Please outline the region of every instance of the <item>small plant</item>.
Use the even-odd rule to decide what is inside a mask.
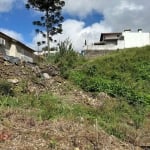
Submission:
[[[2,80],[0,82],[0,95],[2,95],[13,96],[14,94],[13,89],[12,91],[12,86],[9,82]]]
[[[68,70],[75,67],[76,63],[78,60],[78,56],[77,52],[74,51],[73,48],[72,44],[69,39],[67,39],[64,41],[59,43],[58,45],[59,49],[58,47],[59,52],[57,53],[55,57],[55,61],[54,61],[58,66],[60,69],[61,74],[64,78],[68,78]]]
[[[54,149],[56,148],[57,142],[55,139],[51,139],[49,143],[49,148]]]
[[[95,65],[91,65],[93,66],[89,66],[86,72],[87,75],[93,77],[94,75],[95,77],[98,71],[97,66]]]

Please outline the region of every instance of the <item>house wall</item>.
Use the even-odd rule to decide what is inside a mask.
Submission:
[[[9,53],[8,52],[9,56],[14,56],[15,58],[17,53],[16,46],[16,45],[12,43],[9,50],[8,49]]]
[[[105,45],[88,45],[84,46],[84,48],[82,49],[87,50],[116,50],[117,49],[117,45],[112,44],[109,44]]]
[[[150,33],[136,32],[123,32],[124,40],[125,44],[124,42],[124,48],[138,47],[147,46],[145,45],[150,45]]]
[[[17,42],[8,40],[9,39],[5,39],[5,46],[4,44],[5,53],[6,55],[11,56],[17,57],[21,59],[23,61],[33,62],[33,55],[35,55],[31,52],[27,50],[18,44]]]
[[[6,41],[5,49],[6,55],[9,55],[11,44],[10,42]]]
[[[117,43],[117,47],[116,45],[117,49],[124,49],[125,47],[125,41],[123,40],[118,40]]]
[[[26,50],[18,45],[16,45],[16,51],[17,49],[16,56],[17,57],[19,58],[23,61],[33,62],[33,53]]]
[[[85,55],[85,56],[91,58],[89,57],[101,56],[106,54],[112,52],[111,50],[85,50],[87,51],[82,51],[82,54]]]

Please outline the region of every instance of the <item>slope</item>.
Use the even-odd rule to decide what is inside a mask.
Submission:
[[[69,73],[69,79],[75,84],[79,86],[85,91],[91,93],[94,97],[98,97],[101,92],[105,92],[110,96],[116,99],[115,102],[111,100],[112,101],[105,101],[103,106],[100,108],[101,112],[98,120],[100,125],[108,132],[127,141],[134,142],[134,140],[137,135],[141,135],[144,140],[143,135],[145,135],[145,142],[146,140],[149,146],[150,142],[150,134],[149,129],[150,117],[149,119],[150,111],[150,47],[147,46],[142,48],[135,48],[117,51],[102,57],[92,58],[81,65],[73,69]]]
[[[70,73],[70,79],[74,81],[81,86],[84,90],[92,92],[98,92],[102,91],[114,96],[124,97],[130,103],[150,103],[150,94],[149,90],[150,88],[150,47],[142,47],[144,48],[139,48],[129,49],[112,53],[112,54],[102,57],[90,60],[81,66],[77,68]]]
[[[55,67],[50,65],[46,66],[36,66],[32,64],[23,64],[15,65],[4,61],[2,57],[0,57],[0,74],[1,78],[0,83],[0,149],[10,150],[28,150],[41,149],[45,150],[52,149],[71,149],[69,150],[76,149],[117,149],[122,150],[129,149],[140,148],[135,145],[129,143],[123,142],[112,135],[107,134],[106,132],[99,127],[97,120],[99,113],[98,111],[101,105],[101,101],[93,97],[89,94],[85,92],[73,85],[69,82],[61,78],[58,73],[53,73],[59,71]],[[48,73],[48,78],[44,78],[43,73]],[[107,96],[103,99],[112,99]]]

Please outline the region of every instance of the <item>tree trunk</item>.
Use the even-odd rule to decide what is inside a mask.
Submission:
[[[50,44],[49,35],[48,22],[47,20],[49,16],[48,15],[48,11],[46,11],[46,28],[47,36],[46,34],[47,40],[47,44],[48,56],[50,55]]]
[[[49,37],[49,33],[47,28],[47,45],[48,55],[50,55],[50,46]]]

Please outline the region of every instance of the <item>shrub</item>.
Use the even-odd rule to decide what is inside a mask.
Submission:
[[[14,94],[13,89],[12,91],[12,86],[9,82],[2,80],[0,82],[0,95],[6,95],[13,96]]]
[[[70,68],[74,68],[76,63],[78,60],[78,56],[77,52],[74,51],[72,45],[72,44],[69,39],[64,40],[66,41],[61,42],[58,44],[59,48],[58,47],[59,51],[55,56],[55,60],[54,61],[58,66],[60,69],[61,74],[64,78],[68,78],[68,71]]]

